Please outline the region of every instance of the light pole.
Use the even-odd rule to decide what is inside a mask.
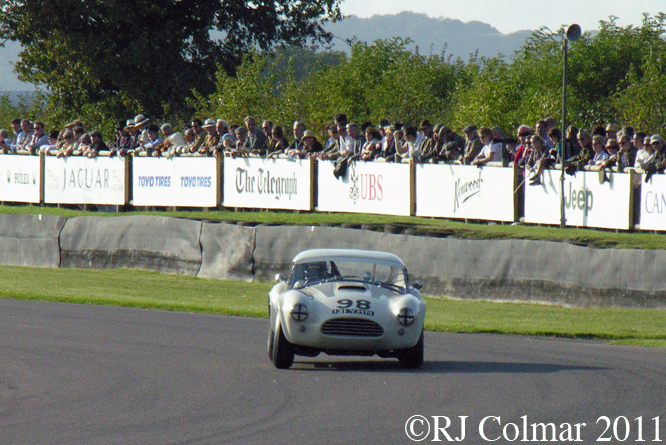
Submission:
[[[563,66],[562,89],[562,113],[561,117],[562,127],[560,157],[561,155],[561,200],[560,205],[561,221],[560,228],[564,229],[566,225],[565,208],[565,167],[564,163],[565,159],[566,137],[566,84],[567,58],[568,42],[577,40],[581,35],[581,27],[577,24],[572,24],[564,33],[564,26],[561,30],[562,36]]]

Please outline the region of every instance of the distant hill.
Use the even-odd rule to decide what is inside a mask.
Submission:
[[[341,22],[327,24],[326,30],[332,32],[337,38],[333,39],[331,50],[349,52],[349,46],[341,40],[353,38],[369,43],[379,39],[388,39],[392,37],[410,38],[414,43],[411,48],[418,46],[420,54],[442,54],[467,61],[470,55],[478,52],[479,56],[492,57],[502,54],[509,57],[524,44],[532,31],[520,31],[506,35],[487,24],[476,21],[465,23],[461,21],[444,18],[434,19],[422,14],[403,12],[396,15],[376,15],[367,19],[352,16]],[[21,45],[8,41],[0,51],[0,93],[12,91],[30,91],[35,89],[32,85],[19,82],[11,64],[17,60]]]
[[[333,50],[348,51],[349,47],[342,40],[354,37],[364,42],[371,43],[379,39],[388,39],[392,37],[410,38],[419,49],[420,54],[441,54],[445,48],[445,54],[467,61],[471,55],[478,52],[479,56],[492,57],[502,54],[509,57],[523,45],[532,32],[528,30],[516,32],[506,35],[489,25],[476,21],[465,23],[461,21],[447,18],[430,18],[424,14],[404,12],[396,15],[376,15],[366,19],[352,16],[341,22],[327,24],[326,30],[333,33],[337,38],[333,39]]]

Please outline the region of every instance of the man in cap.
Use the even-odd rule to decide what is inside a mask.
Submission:
[[[481,151],[483,147],[483,145],[478,135],[477,128],[475,125],[467,125],[463,130],[466,136],[466,141],[463,153],[460,158],[459,162],[465,165],[470,165],[472,161],[476,158]]]

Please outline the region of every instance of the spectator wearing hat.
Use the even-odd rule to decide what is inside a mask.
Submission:
[[[655,157],[654,161],[656,169],[658,173],[663,173],[666,168],[666,143],[663,137],[657,134],[652,135],[650,143],[653,148],[655,153]]]
[[[259,129],[256,125],[255,119],[251,116],[247,116],[244,121],[246,128],[248,132],[247,137],[249,150],[251,154],[258,156],[265,157],[266,155],[268,140],[267,136],[262,129]]]
[[[304,155],[299,155],[299,157],[310,157],[314,158],[323,151],[323,146],[317,138],[315,134],[312,130],[306,130],[303,135],[303,140],[305,151]]]
[[[203,142],[197,151],[195,155],[202,156],[213,156],[215,148],[218,146],[220,139],[221,135],[217,131],[217,121],[214,119],[206,119],[202,127],[206,133],[206,135]]]
[[[636,146],[640,145],[642,147],[637,150],[637,154],[635,163],[633,167],[640,169],[645,170],[646,166],[654,162],[655,152],[653,145],[652,147],[651,142],[651,137],[646,136],[644,132],[636,132],[634,139],[634,143]],[[646,144],[646,139],[650,139],[648,141]]]
[[[148,132],[148,123],[150,120],[141,114],[137,114],[134,119],[134,128],[136,132],[134,136],[134,147],[135,151],[139,152],[144,151],[144,146],[150,143],[150,138]]]
[[[124,123],[119,123],[117,127],[116,136],[116,141],[110,149],[109,157],[112,157],[116,155],[124,156],[131,148],[132,138],[131,134],[129,132],[129,128],[133,127],[134,123],[133,119],[129,119]]]
[[[618,134],[619,129],[618,125],[609,123],[605,128],[605,135],[606,139],[616,139],[618,138],[617,134]]]
[[[463,130],[466,136],[466,143],[462,154],[459,162],[465,165],[469,165],[476,157],[481,152],[483,145],[478,135],[477,131],[477,127],[474,125],[467,125]]]

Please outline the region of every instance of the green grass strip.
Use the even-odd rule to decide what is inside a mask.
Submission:
[[[215,280],[137,270],[98,270],[30,268],[6,266],[0,268],[0,298],[106,305],[152,309],[254,317],[267,317],[267,294],[273,284]],[[666,347],[666,311],[650,309],[598,308],[568,308],[550,305],[517,303],[500,303],[480,301],[467,301],[426,297],[428,305],[426,328],[434,331],[472,333],[493,333],[608,340],[613,343],[650,347]]]

